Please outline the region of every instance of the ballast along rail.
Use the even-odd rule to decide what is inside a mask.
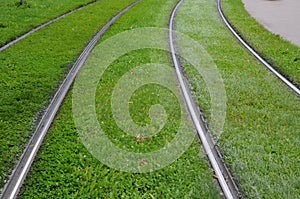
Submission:
[[[220,156],[220,152],[214,144],[214,142],[212,138],[209,134],[204,126],[204,122],[198,117],[201,115],[198,109],[195,109],[195,103],[191,97],[191,93],[188,87],[185,82],[184,76],[181,71],[179,61],[177,58],[174,43],[173,26],[174,28],[174,19],[178,8],[184,0],[179,0],[179,1],[172,11],[169,22],[169,42],[172,60],[175,68],[176,73],[187,107],[189,113],[191,117],[199,137],[201,140],[204,149],[207,155],[209,161],[214,171],[218,181],[221,189],[226,199],[236,199],[241,198],[240,192],[224,162]]]
[[[256,58],[270,71],[276,76],[292,90],[299,96],[300,96],[300,89],[298,88],[291,82],[276,70],[266,61],[251,47],[247,44],[247,42],[243,40],[233,28],[224,15],[222,9],[221,4],[221,0],[217,0],[217,7],[219,14],[222,19],[222,20],[227,27],[231,32],[239,41],[252,55]]]
[[[37,127],[35,131],[21,157],[17,165],[13,171],[11,176],[4,188],[0,199],[11,199],[16,198],[19,191],[23,183],[35,157],[52,122],[61,104],[67,93],[77,74],[79,70],[82,66],[87,58],[89,54],[100,38],[115,21],[126,12],[142,0],[139,0],[132,4],[131,4],[116,15],[98,32],[86,47],[79,57],[56,93],[47,109]]]
[[[90,2],[80,6],[53,19],[45,23],[44,23],[37,27],[22,35],[11,41],[4,45],[5,46],[0,47],[0,52],[4,51],[4,50],[18,42],[23,39],[35,32],[57,21],[65,17],[90,5],[95,3],[100,0],[96,0],[91,2]]]

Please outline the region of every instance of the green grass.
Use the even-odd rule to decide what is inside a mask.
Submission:
[[[225,27],[219,17],[213,0],[204,0],[200,1],[186,0],[178,12],[176,24],[176,29],[199,41],[216,63],[224,80],[227,96],[227,116],[224,131],[218,142],[228,164],[236,176],[245,198],[300,198],[300,160],[299,155],[300,147],[300,101],[298,97],[259,63],[242,47]],[[196,97],[206,117],[210,123],[210,100],[205,83],[189,65],[185,63],[185,70],[191,82]],[[285,54],[272,42],[265,42],[269,45],[264,47],[264,53],[273,57],[274,54],[282,54],[279,66],[290,66],[299,50],[293,46],[277,39],[278,45],[282,43],[287,48],[289,53]],[[250,32],[248,28],[253,28],[253,21],[240,16],[241,11],[239,6],[241,1],[233,1],[225,0],[224,5],[227,14],[239,23],[238,27],[246,33]],[[257,40],[252,39],[251,41],[264,45],[257,39],[262,31],[257,31],[255,35]],[[268,38],[265,34],[263,41],[272,41],[274,36],[268,33]],[[295,79],[300,77],[298,72],[286,72],[286,74],[294,75]]]
[[[222,5],[225,15],[243,38],[273,66],[282,74],[289,79],[294,83],[300,87],[300,48],[296,46],[285,40],[281,39],[279,35],[276,35],[269,32],[253,18],[251,17],[245,9],[241,0],[222,0]]]
[[[0,11],[1,9],[0,18],[0,46],[2,46],[6,43],[25,33],[29,31],[33,28],[68,11],[92,1],[93,0],[66,0],[62,1],[56,0],[42,0],[44,1],[36,0],[25,0],[24,5],[20,5],[20,0],[4,0],[0,2]]]
[[[56,89],[60,81],[64,78],[64,74],[76,59],[93,35],[114,15],[133,1],[132,0],[112,1],[102,1],[79,11],[35,33],[6,50],[0,53],[0,127],[1,131],[0,138],[0,187],[4,186],[4,181],[12,168],[15,164],[30,136],[35,129],[37,118],[41,116],[39,112],[42,108],[48,104],[48,101]]]
[[[26,181],[21,194],[22,198],[57,198],[67,196],[73,198],[220,198],[217,188],[205,157],[202,153],[199,143],[196,139],[187,151],[178,159],[170,165],[162,169],[149,173],[132,173],[115,170],[103,164],[90,154],[84,146],[78,135],[72,114],[72,90],[67,97],[38,155],[33,168]],[[151,49],[144,49],[128,53],[116,60],[105,72],[97,88],[96,105],[98,120],[112,142],[123,150],[145,152],[161,148],[166,142],[172,140],[176,132],[179,115],[178,108],[178,102],[167,90],[160,86],[151,84],[140,88],[132,95],[130,109],[133,120],[142,126],[149,122],[148,113],[148,108],[155,103],[162,103],[168,115],[167,123],[159,134],[142,142],[137,142],[135,137],[128,136],[120,130],[113,118],[110,103],[112,90],[124,73],[134,70],[135,66],[147,63],[164,63],[170,65],[170,58],[167,52]],[[138,4],[116,22],[105,35],[104,40],[115,34],[132,28],[153,26],[158,27],[166,27],[171,10],[176,1],[172,0],[163,2],[158,0],[147,0]]]

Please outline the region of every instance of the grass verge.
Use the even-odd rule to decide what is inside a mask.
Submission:
[[[227,96],[227,116],[224,131],[218,142],[224,155],[226,161],[235,175],[242,189],[245,198],[299,198],[300,194],[300,160],[299,155],[300,131],[299,127],[300,119],[300,99],[267,70],[240,45],[223,24],[219,17],[213,0],[198,1],[194,0],[186,0],[178,12],[176,23],[177,30],[186,34],[199,41],[216,63],[224,80]],[[209,108],[210,98],[204,82],[190,66],[185,63],[185,70],[191,82],[196,97],[207,119],[211,122]],[[237,3],[241,1],[231,1],[227,0],[224,7],[237,8],[231,10],[227,8],[227,15],[238,18],[240,11],[233,2]],[[294,59],[294,55],[289,54],[286,58],[281,60],[283,66],[289,65],[290,61]],[[242,16],[239,23],[243,22],[243,27],[252,27],[253,20],[247,21]],[[271,42],[267,42],[270,47],[265,49],[273,49],[275,54],[281,51],[275,52],[277,45]],[[273,36],[269,34],[270,38],[266,37],[264,41],[272,40]],[[288,46],[287,42],[282,42]],[[260,35],[260,32],[254,34]]]
[[[64,197],[66,194],[71,198],[181,198],[220,198],[219,194],[213,180],[212,175],[208,168],[207,162],[199,147],[199,143],[195,140],[187,151],[178,159],[170,165],[162,169],[149,173],[137,173],[121,172],[106,166],[93,157],[86,149],[82,143],[77,132],[72,114],[72,92],[70,92],[65,101],[38,155],[33,168],[22,190],[21,197],[26,198]],[[169,53],[150,49],[144,49],[128,53],[116,60],[105,72],[97,88],[96,105],[98,120],[112,142],[117,146],[124,150],[140,152],[151,151],[161,148],[166,142],[172,140],[176,132],[179,114],[176,99],[160,86],[151,84],[141,87],[132,95],[130,108],[133,120],[142,126],[149,122],[148,113],[149,106],[161,102],[168,114],[168,119],[166,125],[158,135],[143,141],[138,141],[136,137],[124,135],[114,121],[111,108],[111,93],[117,83],[124,73],[129,72],[139,65],[147,63],[164,63],[170,65]],[[148,0],[138,4],[116,22],[105,35],[105,39],[117,33],[139,27],[167,27],[169,14],[176,1],[172,0],[168,1]]]
[[[129,0],[124,0],[120,1],[102,1],[79,11],[35,33],[6,50],[0,53],[0,68],[1,72],[0,77],[0,127],[1,131],[0,138],[0,187],[4,186],[4,182],[11,169],[16,162],[30,136],[34,130],[36,125],[37,113],[47,104],[52,92],[54,92],[60,80],[64,79],[64,74],[71,65],[93,35],[114,15],[133,1]]]
[[[289,42],[284,40],[278,35],[273,34],[268,31],[253,18],[249,14],[245,9],[243,4],[241,0],[222,0],[222,5],[225,15],[233,26],[239,33],[256,51],[282,74],[290,80],[300,88],[300,48],[294,45]]]
[[[0,32],[1,30],[0,39],[0,46],[2,46],[10,41],[34,28],[43,23],[75,8],[93,1],[91,0],[66,0],[62,1],[56,0],[45,0],[41,1],[37,0],[31,0],[25,1],[24,5],[20,5],[20,1],[16,0],[6,0],[0,2],[0,8],[1,12],[0,17]]]

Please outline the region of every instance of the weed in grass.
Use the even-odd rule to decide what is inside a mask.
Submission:
[[[31,4],[26,1],[24,3],[18,2],[17,1],[14,5],[18,8],[20,7],[24,9],[29,8],[33,7],[32,6]]]
[[[0,28],[6,28],[8,26],[2,23],[0,23]]]

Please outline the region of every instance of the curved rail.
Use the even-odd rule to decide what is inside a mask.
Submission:
[[[16,197],[23,183],[35,157],[43,141],[43,140],[49,129],[51,124],[53,121],[58,110],[75,78],[78,72],[84,63],[88,56],[91,51],[101,37],[107,30],[117,19],[134,6],[142,0],[139,0],[131,4],[116,15],[98,32],[86,47],[77,60],[69,72],[67,76],[56,93],[49,105],[37,127],[27,146],[22,155],[9,180],[5,186],[1,195],[1,199],[12,199]]]
[[[291,82],[276,70],[266,61],[251,47],[243,40],[233,28],[224,15],[222,9],[220,0],[217,0],[217,7],[219,14],[222,19],[222,20],[227,27],[231,32],[248,51],[257,59],[270,71],[284,83],[299,96],[300,96],[300,89]]]
[[[174,19],[178,8],[184,0],[180,0],[174,8],[170,17],[169,24],[169,42],[172,60],[176,73],[184,98],[186,104],[199,137],[200,137],[203,147],[206,153],[210,163],[215,173],[217,179],[226,199],[233,199],[240,198],[240,194],[237,187],[226,166],[224,162],[221,158],[218,151],[213,143],[212,137],[208,135],[207,131],[203,124],[204,122],[199,120],[200,111],[194,108],[195,103],[192,98],[188,87],[185,82],[184,77],[180,68],[179,60],[176,55],[174,44],[174,37],[173,33],[174,23]]]
[[[87,6],[88,6],[97,2],[99,0],[95,0],[95,1],[90,2],[80,6],[53,19],[45,23],[44,23],[37,27],[22,35],[11,41],[4,45],[5,46],[0,47],[0,52],[4,51],[4,50],[18,42],[23,39],[35,32],[57,21],[60,19],[65,17],[73,13],[82,9]]]

